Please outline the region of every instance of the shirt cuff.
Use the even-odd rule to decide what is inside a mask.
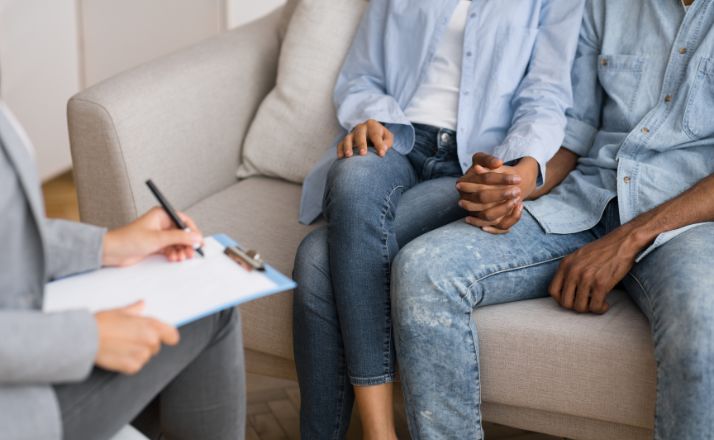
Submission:
[[[574,153],[582,157],[587,156],[594,142],[598,130],[590,125],[574,118],[568,117],[563,146]]]
[[[515,148],[510,148],[504,144],[495,149],[494,155],[503,161],[505,165],[512,166],[516,164],[521,159],[528,157],[532,157],[537,161],[539,170],[538,176],[536,182],[536,187],[539,188],[546,182],[547,159],[540,154]]]
[[[392,123],[384,123],[385,127],[393,134],[394,140],[393,149],[403,155],[407,155],[412,151],[415,141],[415,130],[412,124]]]

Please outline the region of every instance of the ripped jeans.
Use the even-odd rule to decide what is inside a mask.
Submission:
[[[354,385],[366,386],[389,383],[395,380],[395,353],[391,327],[390,286],[390,266],[400,247],[419,235],[462,217],[466,214],[458,205],[459,195],[455,187],[457,177],[462,175],[457,156],[455,132],[417,124],[415,149],[406,157],[391,149],[383,159],[370,150],[368,156],[356,156],[335,162],[330,172],[324,210],[329,225],[313,232],[302,242],[296,257],[294,277],[298,284],[294,298],[294,348],[301,395],[301,439],[343,439],[352,413]]]

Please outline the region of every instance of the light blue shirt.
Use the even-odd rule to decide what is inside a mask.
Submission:
[[[457,128],[458,153],[463,172],[471,166],[473,153],[489,152],[508,162],[528,156],[535,158],[540,166],[540,178],[545,179],[545,164],[557,152],[564,138],[565,112],[572,102],[570,73],[577,45],[584,0],[510,0],[506,1],[472,0],[465,31]],[[338,120],[346,132],[369,119],[381,120],[395,135],[394,150],[406,156],[414,145],[414,128],[403,112],[423,80],[459,0],[372,0],[363,18],[336,84],[334,96]],[[327,174],[337,156],[333,145],[304,181],[300,221],[309,224],[320,215]]]
[[[597,224],[607,204],[617,196],[621,221],[625,223],[677,196],[714,172],[714,0],[696,0],[686,13],[679,0],[588,0],[573,72],[574,107],[567,112],[568,123],[564,145],[582,156],[576,169],[553,193],[525,206],[547,232],[564,234],[586,230]],[[690,227],[663,233],[641,257]]]

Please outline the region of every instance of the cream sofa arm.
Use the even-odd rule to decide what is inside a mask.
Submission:
[[[79,93],[68,102],[68,116],[71,147],[82,221],[109,227],[114,227],[129,221],[156,203],[145,187],[144,181],[149,178],[154,180],[179,209],[185,209],[206,197],[234,183],[244,137],[261,102],[274,85],[280,48],[279,34],[283,11],[279,10],[267,17],[189,48],[130,70]]]

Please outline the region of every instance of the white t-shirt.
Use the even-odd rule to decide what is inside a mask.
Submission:
[[[425,79],[419,87],[405,111],[406,117],[412,122],[456,130],[459,100],[465,28],[468,16],[468,10],[471,4],[471,0],[460,0],[455,12],[440,42],[439,47],[425,75]]]

